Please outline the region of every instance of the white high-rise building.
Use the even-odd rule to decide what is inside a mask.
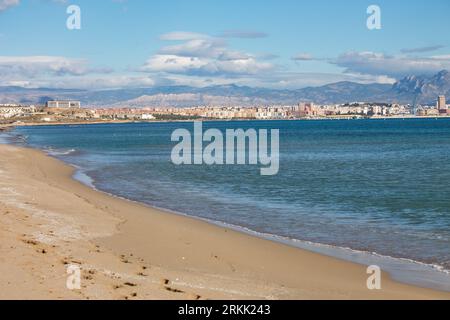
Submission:
[[[59,100],[56,100],[52,101],[48,101],[47,103],[47,107],[50,108],[81,108],[81,102],[79,101],[72,101],[66,100],[68,101]]]

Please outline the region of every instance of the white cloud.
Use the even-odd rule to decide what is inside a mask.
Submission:
[[[226,51],[225,45],[223,41],[214,39],[206,39],[201,38],[197,39],[190,39],[183,43],[174,45],[166,46],[160,49],[159,53],[171,55],[174,55],[190,57],[206,57],[215,58],[217,57]]]
[[[446,55],[440,55],[432,56],[431,59],[437,60],[441,60],[445,61],[446,60],[450,60],[450,54]]]
[[[270,63],[257,61],[253,58],[233,59],[222,60],[220,59],[213,59],[201,57],[188,57],[173,55],[155,55],[148,60],[141,69],[141,71],[150,72],[161,72],[182,74],[203,76],[226,75],[230,76],[249,75],[255,75],[259,73],[268,71],[273,69],[273,65]]]
[[[142,68],[143,71],[156,72],[182,73],[186,73],[192,70],[199,69],[206,66],[207,62],[197,57],[185,57],[181,56],[164,54],[165,55],[155,55],[150,58],[145,64]]]
[[[160,36],[165,41],[175,41],[179,43],[165,45],[154,55],[149,58],[139,70],[173,83],[198,86],[202,86],[218,84],[233,84],[281,88],[298,88],[306,86],[315,86],[340,81],[353,81],[363,83],[395,83],[395,78],[383,73],[378,74],[365,72],[348,68],[344,74],[334,73],[304,73],[296,72],[274,64],[269,61],[273,56],[266,57],[237,50],[230,47],[224,38],[214,37],[208,35],[188,32],[173,32]],[[303,61],[316,60],[326,63],[331,61],[328,59],[315,57],[308,53],[299,53],[291,58],[296,61]]]
[[[0,0],[0,12],[9,9],[11,7],[18,5],[20,2],[20,0]]]
[[[7,74],[11,76],[15,75],[33,77],[44,74],[49,74],[57,76],[60,76],[68,74],[73,75],[80,75],[86,73],[88,70],[86,61],[81,59],[72,59],[64,57],[48,56],[0,56],[0,73],[4,75]]]
[[[382,53],[368,52],[349,52],[338,56],[340,57],[330,62],[344,68],[346,73],[355,73],[399,78],[407,75],[416,74],[433,74],[445,69],[450,69],[450,57],[446,55],[427,57],[414,57],[402,55],[387,55]]]
[[[412,48],[406,48],[401,50],[402,53],[421,53],[433,51],[439,50],[445,48],[445,46],[443,45],[433,45],[435,46],[431,46]]]
[[[314,58],[311,54],[307,53],[300,53],[292,57],[292,60],[299,61],[309,61],[314,60]]]
[[[145,76],[123,75],[114,75],[102,76],[87,75],[83,76],[73,76],[54,78],[56,77],[46,77],[31,79],[15,80],[3,79],[0,75],[0,86],[17,86],[29,88],[54,88],[77,89],[84,89],[88,90],[97,89],[127,88],[142,87],[152,87],[157,83],[153,78]]]
[[[382,76],[375,76],[356,74],[325,73],[287,72],[279,71],[271,73],[267,73],[256,76],[249,75],[245,75],[235,78],[231,78],[227,76],[197,76],[182,74],[170,74],[164,75],[168,85],[185,85],[197,87],[202,87],[216,85],[227,85],[231,84],[244,86],[283,89],[297,89],[305,87],[314,87],[342,81],[350,81],[360,83],[381,83],[392,84],[396,80]]]
[[[85,75],[87,76],[75,77],[68,77],[53,79],[45,79],[33,82],[33,85],[39,87],[69,88],[85,89],[89,90],[94,89],[132,88],[139,87],[152,87],[157,83],[153,78],[146,76],[124,75],[117,75],[99,76]]]
[[[132,78],[116,77],[111,74],[113,70],[106,68],[90,68],[86,60],[82,59],[73,59],[64,57],[52,56],[0,56],[0,86],[5,86],[16,85],[30,87],[39,87],[43,86],[50,87],[56,87],[61,86],[67,88],[69,84],[76,88],[84,87],[91,88],[102,86],[103,84],[115,85],[115,82],[124,84],[136,82],[141,83],[137,80],[148,78],[140,76],[134,79]],[[97,80],[87,81],[97,74],[109,74]]]
[[[146,72],[159,72],[180,74],[209,76],[210,75],[227,75],[234,77],[241,75],[253,75],[274,69],[274,65],[265,61],[261,61],[255,56],[251,54],[235,50],[230,49],[225,41],[221,38],[217,38],[202,34],[187,32],[172,32],[161,36],[160,38],[166,41],[181,41],[181,43],[165,46],[160,49],[158,53],[149,58],[140,70]]]
[[[282,89],[296,89],[306,87],[314,87],[343,81],[347,81],[359,83],[380,83],[391,84],[395,82],[395,79],[390,78],[383,76],[376,76],[357,74],[328,73],[308,72],[294,72],[288,71],[286,72],[279,72],[261,77],[257,79],[250,80],[249,85],[254,85],[262,87],[268,87]]]

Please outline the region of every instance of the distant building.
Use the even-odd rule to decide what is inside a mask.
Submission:
[[[444,95],[442,95],[438,97],[437,108],[439,111],[439,113],[447,113],[446,99]]]
[[[81,102],[79,101],[72,101],[66,100],[68,101],[60,100],[56,100],[52,101],[48,101],[46,105],[47,105],[48,108],[81,108]]]
[[[0,105],[0,118],[4,119],[18,117],[22,117],[31,116],[32,114],[36,112],[36,107],[32,105],[30,106],[21,106],[13,104],[11,105]]]
[[[417,110],[417,115],[420,116],[439,116],[439,110],[434,108],[426,108],[419,107]]]
[[[142,120],[152,120],[157,119],[151,114],[142,114],[141,117]]]
[[[303,117],[312,116],[316,115],[316,108],[314,104],[312,103],[300,103],[297,108],[297,114],[299,117]]]

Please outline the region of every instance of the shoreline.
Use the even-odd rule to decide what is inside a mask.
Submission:
[[[375,252],[354,249],[349,247],[339,246],[327,243],[318,243],[260,231],[247,227],[228,223],[224,221],[209,219],[172,210],[152,204],[126,198],[97,188],[92,177],[85,173],[83,168],[80,168],[59,158],[60,154],[49,151],[35,148],[50,156],[61,161],[76,169],[71,177],[94,190],[119,199],[143,205],[150,208],[185,217],[196,219],[207,223],[226,228],[255,237],[310,251],[328,256],[363,265],[377,265],[390,274],[393,279],[402,283],[419,286],[420,287],[450,292],[449,270],[440,265],[436,264],[427,263],[404,257],[403,258],[380,254]]]
[[[197,219],[211,224],[230,229],[256,237],[263,239],[268,240],[332,257],[364,265],[374,264],[378,265],[389,274],[395,280],[405,284],[414,285],[426,288],[450,292],[450,282],[449,277],[450,271],[441,265],[423,262],[406,257],[398,257],[380,254],[375,252],[360,250],[349,247],[338,246],[331,243],[317,243],[297,238],[292,238],[284,236],[260,231],[244,226],[230,224],[224,221],[214,220],[167,209],[163,207],[157,206],[149,202],[145,203],[138,200],[134,200],[104,191],[96,187],[92,178],[84,172],[84,170],[64,161],[60,158],[58,153],[53,154],[52,151],[40,150],[53,157],[60,160],[76,169],[72,178],[82,183],[95,190],[120,199],[141,204],[150,208],[186,217]]]
[[[238,122],[261,121],[333,121],[372,120],[403,120],[426,119],[432,119],[436,120],[445,119],[450,119],[450,115],[445,116],[394,116],[384,117],[380,116],[376,117],[358,117],[350,116],[336,117],[314,118],[279,119],[242,119],[238,118],[234,119],[222,119],[204,118],[180,120],[175,119],[171,120],[153,120],[149,121],[141,120],[117,120],[95,121],[77,121],[69,122],[71,121],[55,122],[17,122],[5,124],[0,124],[0,133],[3,129],[6,131],[15,127],[40,126],[54,126],[87,125],[110,124],[125,124],[142,123],[140,124],[149,123],[147,124],[156,123],[182,123],[199,121],[204,122]]]
[[[367,274],[364,266],[255,237],[193,218],[180,216],[114,197],[94,190],[73,179],[74,169],[40,151],[0,144],[3,185],[22,201],[12,201],[10,197],[0,199],[0,203],[9,207],[8,213],[0,216],[11,216],[11,212],[25,210],[30,220],[30,211],[39,213],[39,218],[54,220],[77,219],[81,232],[89,231],[86,235],[73,241],[65,235],[57,237],[55,232],[37,237],[27,233],[27,241],[19,241],[33,247],[53,244],[43,256],[38,254],[36,258],[44,266],[51,250],[60,258],[67,251],[58,251],[58,245],[69,247],[70,252],[79,252],[63,259],[74,260],[90,266],[86,288],[76,294],[76,299],[83,298],[84,292],[93,292],[87,298],[145,298],[182,299],[190,298],[225,299],[423,299],[450,299],[450,293],[443,292],[401,284],[391,280],[387,274],[383,273],[383,290],[369,291],[366,287]],[[66,274],[63,269],[57,274],[45,270],[41,271],[49,282],[59,279],[59,298],[65,298],[75,293],[64,288]],[[128,289],[126,284],[113,284],[124,280],[128,274],[136,283],[129,295],[114,296]],[[17,279],[6,273],[0,279],[2,286],[15,287]],[[44,288],[53,292],[54,286],[31,279],[32,285]],[[50,224],[30,223],[31,229],[44,227]],[[13,252],[4,252],[12,258],[5,261],[14,261],[18,256]],[[0,270],[12,268],[2,260]],[[5,290],[6,298],[15,297],[9,290]],[[14,225],[4,223],[10,230],[14,234]],[[104,260],[110,261],[105,268],[100,267]],[[97,250],[99,255],[108,255],[108,259],[96,257]],[[48,191],[38,198],[34,193]],[[53,298],[40,295],[34,298]],[[123,270],[131,267],[132,272]],[[33,268],[40,268],[37,262]],[[23,259],[31,259],[25,254]],[[143,265],[136,270],[136,265]]]
[[[151,204],[130,199],[100,189],[95,186],[95,180],[83,171],[83,169],[59,159],[55,156],[49,155],[55,158],[74,168],[73,179],[96,191],[121,200],[127,201],[170,214],[197,220],[223,228],[230,229],[257,238],[274,242],[295,248],[309,251],[327,256],[362,265],[377,265],[387,272],[393,280],[409,285],[413,285],[433,290],[441,290],[450,293],[450,270],[446,269],[440,265],[427,263],[408,258],[402,258],[379,254],[375,252],[365,251],[330,244],[314,242],[255,230],[248,227],[228,223],[224,221],[210,219],[160,207]],[[415,278],[415,276],[422,276],[422,278]]]
[[[393,280],[409,285],[417,286],[433,290],[441,290],[446,292],[450,292],[450,270],[446,269],[440,265],[427,263],[407,258],[400,258],[381,254],[374,252],[357,250],[349,247],[343,247],[330,244],[313,242],[255,230],[247,227],[232,224],[222,221],[195,216],[181,212],[168,209],[130,199],[99,189],[95,185],[94,180],[81,169],[74,166],[75,171],[72,177],[75,180],[98,192],[103,193],[112,197],[138,204],[146,207],[182,217],[190,218],[220,227],[230,229],[257,238],[289,246],[298,249],[305,250],[349,262],[365,266],[372,265],[377,265],[387,272]],[[417,279],[413,277],[419,275],[426,276],[425,278]],[[72,165],[63,161],[67,165],[72,166]]]

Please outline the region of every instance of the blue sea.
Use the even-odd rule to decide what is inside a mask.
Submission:
[[[276,176],[260,176],[259,166],[240,166],[174,165],[171,161],[171,150],[176,143],[170,141],[174,129],[185,128],[193,132],[193,123],[145,123],[20,127],[9,133],[9,139],[17,143],[41,149],[78,168],[76,177],[85,183],[105,192],[153,206],[227,225],[240,230],[342,258],[366,264],[377,264],[389,270],[397,279],[425,286],[450,290],[450,160],[450,119],[402,119],[394,120],[258,121],[204,122],[203,129],[280,129],[280,171]]]

